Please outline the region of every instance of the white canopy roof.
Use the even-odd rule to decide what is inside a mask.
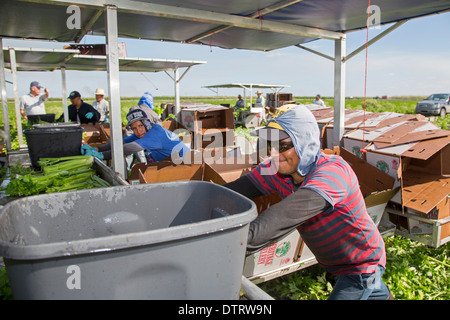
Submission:
[[[107,22],[105,6],[109,5],[117,7],[118,36],[141,39],[170,41],[208,45],[226,48],[235,48],[257,50],[270,50],[304,43],[317,39],[340,39],[345,32],[366,28],[368,1],[352,0],[230,0],[223,1],[199,0],[44,0],[2,0],[0,15],[0,37],[17,37],[55,40],[61,42],[79,42],[86,33],[97,35],[105,35]],[[377,6],[381,11],[379,24],[386,24],[449,10],[450,0],[372,0],[371,5]],[[79,9],[70,9],[70,5],[76,5]]]
[[[282,88],[291,87],[288,85],[275,85],[263,84],[243,83],[231,83],[227,84],[222,84],[214,85],[202,86],[205,88],[250,88],[267,89],[278,88]]]
[[[15,51],[16,61],[16,67],[17,71],[53,71],[63,67],[67,70],[94,71],[107,71],[106,56],[96,55],[84,55],[80,54],[79,50],[66,49],[22,48],[11,48]],[[168,71],[180,68],[187,68],[196,65],[205,64],[205,61],[176,60],[162,59],[156,59],[133,57],[119,57],[119,70],[133,72],[155,72]],[[11,68],[9,50],[9,48],[3,48],[5,60],[5,67]]]

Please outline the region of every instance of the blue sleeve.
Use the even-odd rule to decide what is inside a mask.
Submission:
[[[124,138],[123,141],[124,144],[127,143],[133,142],[139,139],[137,137],[135,134],[133,134],[129,136]]]

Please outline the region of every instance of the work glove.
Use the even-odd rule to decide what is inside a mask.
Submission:
[[[103,160],[104,158],[103,153],[101,152],[99,152],[94,149],[89,149],[88,151],[87,149],[85,155],[90,156],[92,156],[98,158],[99,160]]]
[[[92,119],[94,115],[92,112],[89,112],[85,114],[85,117],[88,119]]]
[[[87,144],[83,144],[81,148],[81,153],[82,155],[86,155],[86,152],[89,150],[97,151],[96,150],[95,148],[90,146]]]

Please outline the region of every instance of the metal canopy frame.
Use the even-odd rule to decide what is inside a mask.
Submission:
[[[246,94],[247,90],[250,90],[250,105],[252,104],[253,88],[260,89],[269,89],[273,90],[276,94],[284,88],[291,87],[287,85],[273,85],[263,84],[243,83],[232,83],[228,84],[224,84],[214,85],[203,86],[203,88],[206,88],[214,92],[218,96],[219,92],[218,88],[242,88],[244,93],[244,102],[246,106]],[[216,90],[213,89],[218,89]]]
[[[46,39],[63,42],[80,41],[86,33],[106,36],[108,48],[107,53],[107,65],[109,84],[111,95],[111,120],[113,147],[113,166],[116,172],[123,173],[122,141],[117,140],[120,135],[120,102],[118,76],[119,63],[118,59],[117,38],[122,37],[201,44],[226,48],[235,48],[266,51],[305,43],[319,39],[327,39],[335,41],[335,50],[334,57],[330,57],[334,62],[334,97],[335,115],[333,139],[335,145],[339,145],[343,134],[345,99],[345,62],[353,55],[346,55],[346,32],[367,28],[367,2],[358,0],[234,0],[222,1],[196,0],[71,0],[2,0],[2,10],[0,14],[0,47],[2,37]],[[450,0],[380,0],[372,2],[384,12],[377,23],[382,25],[406,21],[411,18],[450,11]],[[73,4],[84,13],[80,17],[80,27],[72,29],[67,27],[67,9]],[[1,74],[0,81],[3,109],[6,105],[5,77]],[[0,70],[3,70],[3,52],[0,51]],[[16,19],[17,15],[26,16],[26,19]],[[47,15],[52,19],[42,19],[42,15]],[[328,55],[317,53],[324,57]]]
[[[94,55],[82,55],[79,50],[69,49],[22,48],[14,47],[3,47],[4,55],[4,67],[10,69],[12,76],[12,82],[15,102],[16,122],[20,147],[24,147],[22,129],[17,81],[17,71],[50,71],[61,70],[62,92],[62,99],[64,111],[64,116],[66,123],[68,120],[66,74],[66,70],[89,71],[107,71],[106,56]],[[133,57],[119,57],[119,70],[127,72],[159,72],[163,71],[174,81],[175,95],[175,99],[179,101],[179,83],[192,66],[205,64],[205,61],[139,58]],[[178,68],[186,68],[181,77],[179,76]],[[174,71],[174,76],[170,75],[167,71]]]

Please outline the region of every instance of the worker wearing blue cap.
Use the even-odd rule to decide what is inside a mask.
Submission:
[[[30,92],[22,97],[20,103],[20,112],[23,118],[27,121],[27,115],[31,115],[46,114],[45,106],[44,102],[48,99],[49,95],[49,91],[46,87],[43,94],[40,90],[44,88],[38,81],[33,81],[30,85]]]

